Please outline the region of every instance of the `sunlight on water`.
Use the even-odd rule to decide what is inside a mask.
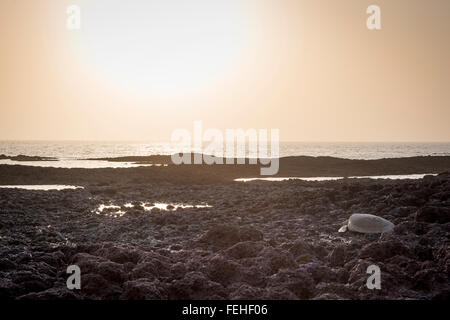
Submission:
[[[119,216],[123,216],[126,212],[121,210],[120,211],[121,207],[116,205],[109,205],[101,204],[94,213],[99,214],[105,213],[106,216],[110,216],[112,217]]]
[[[437,176],[437,174],[411,174],[409,175],[389,175],[369,176],[361,176],[349,177],[352,178],[356,178],[361,179],[365,178],[374,179],[389,179],[393,180],[412,179],[421,179],[426,176],[428,175],[433,176]]]
[[[175,211],[179,209],[196,208],[196,209],[207,208],[212,208],[212,206],[207,204],[195,205],[188,204],[166,203],[151,203],[153,204],[143,202],[138,205],[145,211],[152,211],[153,209],[157,209],[163,211]],[[125,208],[130,209],[135,207],[135,205],[131,203],[127,203],[122,206],[110,204],[100,204],[97,209],[92,212],[100,215],[100,214],[112,217],[122,216],[128,212],[122,210]]]
[[[234,179],[234,181],[241,182],[262,181],[282,181],[293,180],[314,181],[327,181],[344,179],[341,177],[291,177],[273,177],[269,178],[242,178]]]
[[[56,190],[77,189],[82,189],[84,188],[80,186],[62,185],[2,185],[4,186],[0,186],[0,188],[16,189],[33,190],[39,190],[43,191]]]
[[[270,178],[242,178],[234,179],[234,181],[239,182],[264,181],[284,181],[291,180],[314,181],[331,181],[344,179],[344,177],[274,177]],[[352,176],[347,178],[352,179],[362,179],[366,178],[371,179],[388,179],[392,180],[413,179],[421,179],[425,176],[429,175],[434,176],[438,174],[410,174],[408,175],[390,175],[368,176]]]
[[[146,211],[150,211],[155,208],[158,209],[165,211],[174,211],[178,209],[179,208],[183,209],[188,208],[209,208],[213,206],[207,205],[193,205],[185,204],[165,203],[154,203],[153,205],[149,205],[144,203],[142,206]]]
[[[92,168],[90,169],[99,168],[130,168],[142,166],[151,166],[151,164],[137,164],[129,162],[113,162],[98,160],[71,160],[61,159],[57,161],[13,161],[9,159],[0,160],[0,164],[29,166],[40,167],[65,168]]]
[[[76,159],[99,158],[133,156],[168,155],[181,151],[178,143],[164,142],[111,142],[53,141],[0,141],[0,154],[12,156],[19,155],[56,157],[68,167],[74,161],[72,165],[92,167],[96,161],[78,160]],[[450,156],[450,143],[382,143],[332,142],[280,142],[280,157],[291,156],[328,156],[352,159],[374,159],[419,156]],[[110,167],[118,164],[100,160],[104,164],[96,164]],[[0,163],[25,165],[25,163],[14,161],[5,162],[3,159]],[[55,166],[43,160],[42,166]],[[192,148],[192,152],[201,152],[201,149]],[[232,156],[226,152],[225,156]]]

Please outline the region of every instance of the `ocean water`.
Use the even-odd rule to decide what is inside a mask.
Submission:
[[[61,185],[0,185],[0,189],[18,189],[29,190],[46,191],[55,190],[59,191],[62,190],[66,190],[83,189],[83,187],[81,186]]]
[[[345,177],[270,177],[266,178],[258,177],[256,178],[242,178],[234,179],[234,181],[239,182],[264,181],[269,181],[273,182],[282,181],[292,180],[313,181],[330,181],[341,180]],[[366,178],[373,179],[385,179],[392,180],[415,179],[421,179],[428,175],[435,176],[437,174],[408,174],[406,175],[390,175],[368,176],[349,176],[348,179],[362,179]]]
[[[0,141],[0,155],[14,156],[18,155],[55,157],[60,161],[42,162],[20,162],[8,160],[0,160],[0,164],[13,164],[58,167],[83,167],[87,168],[110,167],[131,167],[136,165],[132,163],[125,163],[85,160],[89,158],[97,158],[131,156],[168,155],[181,151],[175,144],[160,142],[95,142],[57,141]],[[300,142],[281,142],[279,146],[280,157],[293,156],[328,156],[351,159],[369,159],[392,158],[419,156],[450,156],[450,142],[446,143],[365,143],[347,142],[343,143],[335,142],[316,143]],[[202,150],[190,149],[196,153]],[[224,156],[231,156],[225,152]]]

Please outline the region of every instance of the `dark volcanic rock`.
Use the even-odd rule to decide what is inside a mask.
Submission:
[[[199,242],[204,243],[210,244],[219,247],[229,247],[239,242],[248,241],[259,241],[263,239],[263,235],[261,231],[253,227],[249,226],[240,227],[232,225],[219,225],[221,226],[216,226],[206,232],[199,240]]]
[[[121,294],[120,299],[131,300],[156,300],[167,299],[167,293],[161,283],[157,280],[152,282],[145,280],[132,280],[124,283],[123,289],[123,293]]]
[[[183,279],[173,281],[168,289],[168,293],[169,299],[206,299],[210,300],[217,299],[223,299],[227,297],[226,291],[223,286],[216,282],[214,282],[205,277],[202,273],[196,272],[190,272],[183,277]]]
[[[382,261],[389,258],[393,257],[397,255],[407,256],[411,257],[413,254],[409,248],[400,241],[392,240],[390,241],[379,241],[371,243],[363,247],[359,255],[360,258],[370,258],[376,261]]]
[[[70,290],[66,288],[60,287],[62,288],[51,288],[47,290],[39,292],[35,292],[31,293],[18,297],[19,300],[54,300],[58,299],[69,300],[75,300],[80,298],[78,294],[77,296],[77,291]]]
[[[450,291],[450,243],[449,238],[450,174],[416,180],[372,180],[368,179],[315,182],[298,181],[234,183],[223,178],[231,173],[227,167],[223,172],[202,168],[207,174],[193,177],[188,175],[189,168],[168,169],[164,174],[154,168],[147,170],[137,168],[90,170],[0,166],[0,179],[4,183],[36,183],[83,184],[85,190],[39,191],[0,189],[0,299],[288,299],[447,299]],[[369,235],[350,232],[338,234],[337,229],[355,212],[377,214],[395,223],[394,232]],[[172,211],[157,210],[145,211],[140,204],[159,202],[174,204],[210,204],[205,208],[178,208]],[[74,264],[81,268],[81,290],[66,289],[67,267]],[[376,264],[381,270],[381,290],[369,290],[366,285],[368,265]],[[101,204],[116,206],[126,214],[114,216],[114,207],[99,214],[98,209]],[[331,159],[318,159],[325,164]],[[388,161],[376,161],[387,165]]]
[[[309,273],[305,273],[302,269],[292,270],[294,271],[284,269],[269,278],[268,283],[268,287],[282,287],[287,289],[293,293],[298,299],[310,299],[314,290],[315,285],[312,277]]]
[[[264,247],[264,244],[261,242],[248,241],[244,242],[240,242],[234,245],[226,250],[226,254],[231,257],[235,259],[241,259],[254,257],[258,256],[261,251]]]
[[[247,284],[243,284],[239,283],[229,288],[231,290],[233,290],[230,295],[230,299],[237,300],[258,300],[263,298],[266,291],[262,288],[257,287],[253,287]],[[234,289],[234,287],[238,288]]]
[[[209,263],[206,267],[207,269],[207,273],[209,277],[212,281],[217,282],[225,286],[226,286],[234,282],[238,282],[240,278],[240,266],[236,263],[227,259],[220,255],[216,255],[211,259]]]
[[[334,248],[329,257],[330,263],[333,266],[343,266],[346,260],[346,256],[347,254],[345,246],[339,246],[335,248]]]
[[[1,155],[0,156],[0,160],[3,159],[9,159],[15,161],[57,161],[58,159],[50,157],[31,156],[22,155],[12,156],[7,156],[3,154]]]
[[[94,299],[117,299],[120,295],[122,291],[121,287],[106,280],[105,278],[98,274],[88,273],[90,274],[82,274],[81,279],[81,291],[83,294],[87,294]]]
[[[295,261],[293,257],[289,252],[278,249],[271,247],[266,247],[262,252],[264,259],[264,263],[270,270],[269,274],[273,274],[284,268],[291,268],[296,265]]]
[[[450,208],[444,207],[439,207],[427,206],[422,208],[421,208],[417,211],[416,216],[416,221],[422,222],[435,223],[440,223],[442,224],[450,222]]]

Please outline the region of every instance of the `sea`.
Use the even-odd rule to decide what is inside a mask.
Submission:
[[[137,166],[133,163],[100,161],[96,160],[85,160],[91,158],[108,158],[128,156],[168,155],[182,151],[178,145],[164,142],[145,142],[83,141],[0,141],[0,155],[15,156],[20,155],[50,157],[55,157],[59,161],[13,161],[8,159],[0,160],[0,164],[15,165],[26,165],[52,167],[75,168],[129,167]],[[393,158],[421,156],[450,156],[450,142],[434,143],[427,143],[411,142],[405,143],[391,142],[279,142],[279,157],[294,156],[327,156],[350,159],[370,159]],[[202,150],[191,148],[192,152],[201,152]],[[224,156],[230,156],[225,149]]]

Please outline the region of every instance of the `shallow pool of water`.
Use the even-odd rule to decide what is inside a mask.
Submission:
[[[145,209],[143,210],[149,211],[155,208],[158,209],[165,211],[174,211],[180,208],[180,209],[191,208],[208,208],[213,206],[207,205],[196,205],[186,204],[166,203],[155,203],[151,205],[145,203],[141,206]]]
[[[64,185],[0,185],[0,188],[14,189],[35,190],[47,191],[52,190],[57,190],[76,189],[82,189],[84,188],[80,186]]]
[[[40,167],[65,168],[87,168],[91,169],[106,168],[130,168],[142,166],[168,166],[161,164],[138,164],[130,162],[118,162],[99,160],[88,160],[66,159],[60,159],[57,161],[15,161],[8,159],[0,160],[0,164],[29,166]]]
[[[163,202],[151,203],[141,202],[138,206],[146,211],[150,211],[154,209],[158,209],[162,211],[175,211],[179,209],[195,208],[199,209],[204,208],[210,208],[213,206],[206,204],[201,204],[197,205],[177,203],[161,203]],[[100,204],[93,212],[97,214],[103,214],[109,216],[121,216],[127,213],[126,212],[125,209],[130,209],[135,207],[135,205],[131,203],[127,203],[121,206],[112,204]]]
[[[340,180],[345,178],[343,177],[268,177],[266,178],[240,178],[233,180],[239,182],[247,182],[259,180],[264,181],[284,181],[294,179],[292,180],[313,181],[327,181]],[[438,174],[409,174],[407,175],[389,175],[367,176],[352,176],[347,178],[354,179],[362,179],[366,178],[373,179],[389,179],[393,180],[412,179],[421,179],[427,175],[431,175],[435,176]]]

